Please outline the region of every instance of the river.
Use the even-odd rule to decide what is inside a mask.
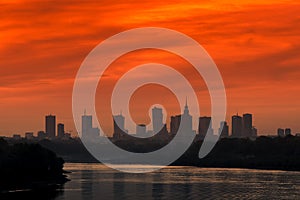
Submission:
[[[155,172],[142,174],[128,174],[117,171],[100,164],[76,164],[66,163],[65,170],[73,172],[67,176],[72,180],[65,184],[61,192],[55,199],[60,200],[115,199],[145,200],[150,199],[300,199],[300,172],[273,171],[267,170],[231,169],[184,167],[168,167]],[[150,166],[123,166],[126,167],[152,167]]]

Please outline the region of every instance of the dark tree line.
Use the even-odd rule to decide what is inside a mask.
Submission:
[[[64,183],[67,180],[64,174],[63,168],[64,160],[61,158],[57,157],[55,153],[45,148],[38,144],[32,144],[22,143],[9,145],[5,140],[1,139],[0,140],[0,191],[6,190],[19,189],[34,189],[41,188]]]

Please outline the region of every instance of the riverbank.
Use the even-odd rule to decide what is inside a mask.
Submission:
[[[275,170],[296,171],[300,171],[300,137],[289,136],[284,138],[278,137],[273,138],[261,136],[253,140],[241,138],[224,138],[219,140],[211,152],[204,159],[199,159],[198,154],[203,141],[196,139],[185,153],[171,165],[176,166],[193,166],[209,168],[235,168],[256,169]],[[99,163],[86,149],[79,139],[70,139],[66,141],[54,140],[52,141],[48,140],[36,141],[42,146],[56,153],[58,156],[63,158],[66,162],[75,163]],[[168,140],[164,141],[149,139],[147,140],[138,140],[132,141],[126,140],[112,141],[119,147],[132,152],[141,153],[150,152],[158,149],[168,143]],[[127,158],[118,158],[118,164],[127,164],[128,160]],[[135,163],[129,163],[130,164],[139,164],[138,161]],[[22,141],[30,143],[31,141]]]
[[[64,160],[56,155],[55,153],[45,148],[38,144],[29,144],[25,143],[13,144],[9,144],[1,138],[0,140],[0,194],[4,195],[13,191],[26,191],[30,190],[35,191],[49,191],[58,189],[63,184],[68,181],[66,175],[66,171],[63,170]]]

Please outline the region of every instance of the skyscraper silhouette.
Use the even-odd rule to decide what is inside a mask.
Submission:
[[[220,127],[219,131],[220,137],[224,138],[229,137],[229,127],[226,121],[222,121],[221,123],[220,121]]]
[[[186,102],[183,113],[182,115],[173,116],[171,117],[170,130],[171,134],[175,134],[179,131],[183,133],[184,134],[189,134],[193,133],[192,124],[192,117],[189,113],[189,107],[188,109],[187,99]]]
[[[91,141],[95,139],[100,136],[100,132],[99,128],[93,128],[92,123],[92,116],[90,115],[86,115],[86,113],[84,113],[84,115],[82,117],[82,138]]]
[[[292,132],[290,128],[286,128],[285,131],[285,136],[287,136],[292,135]]]
[[[91,128],[92,130],[92,116],[90,115],[86,115],[86,113],[84,113],[84,115],[82,117],[82,137],[84,138],[88,136],[88,133]]]
[[[232,116],[232,137],[242,137],[242,129],[243,125],[242,121],[242,117],[237,114],[237,115]]]
[[[125,118],[121,113],[118,115],[113,116],[114,130],[113,137],[116,139],[120,139],[125,133]]]
[[[280,128],[278,128],[277,133],[278,136],[280,137],[284,137],[285,136],[284,129]]]
[[[199,121],[198,132],[201,138],[204,138],[207,133],[207,131],[210,135],[212,131],[213,132],[211,124],[211,117],[209,117],[203,116],[205,117],[199,117]]]
[[[242,136],[245,137],[252,137],[252,127],[253,129],[252,122],[252,114],[246,113],[247,114],[243,114],[243,131]]]
[[[175,134],[178,132],[181,120],[181,115],[177,115],[175,116],[171,116],[170,129],[170,133],[174,135]]]
[[[138,124],[136,127],[136,134],[140,136],[146,136],[146,125],[144,124]]]
[[[160,108],[154,107],[152,110],[152,118],[153,130],[154,134],[157,134],[163,127],[163,116],[162,109]]]
[[[187,134],[189,134],[193,132],[192,125],[192,117],[189,113],[188,102],[187,104],[187,100],[186,98],[186,102],[183,114],[181,117],[181,121],[183,130],[182,131]]]
[[[45,128],[46,136],[51,139],[55,138],[56,134],[56,116],[51,115],[47,115],[45,118]]]
[[[65,135],[64,124],[60,123],[57,125],[57,130],[58,134],[57,134],[59,138],[63,138]]]

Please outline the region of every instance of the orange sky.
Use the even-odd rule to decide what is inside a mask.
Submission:
[[[72,116],[72,93],[73,81],[82,61],[95,46],[108,37],[131,28],[151,26],[174,29],[188,35],[198,41],[208,52],[215,61],[224,79],[228,100],[228,117],[234,113],[250,112],[254,114],[254,123],[261,133],[274,133],[278,127],[291,127],[294,132],[300,132],[300,77],[300,4],[295,1],[239,1],[235,0],[221,1],[151,1],[147,2],[141,1],[83,1],[65,0],[59,1],[39,0],[14,0],[6,1],[0,0],[0,113],[0,135],[22,134],[26,131],[36,131],[44,129],[44,115],[51,113],[57,115],[57,121],[66,123],[66,129],[75,131]],[[154,52],[145,54],[136,52],[140,56],[138,60],[136,55],[128,55],[116,62],[114,66],[131,67],[139,63],[149,61],[153,58],[152,62],[163,61],[161,54]],[[173,61],[164,63],[175,65],[180,65],[183,72],[188,65]],[[201,88],[197,95],[202,97],[208,94]],[[204,109],[203,114],[209,114],[209,109]],[[171,113],[177,112],[170,105]],[[138,90],[136,101],[140,101]],[[101,105],[101,97],[96,106]],[[147,120],[146,116],[140,119]]]

